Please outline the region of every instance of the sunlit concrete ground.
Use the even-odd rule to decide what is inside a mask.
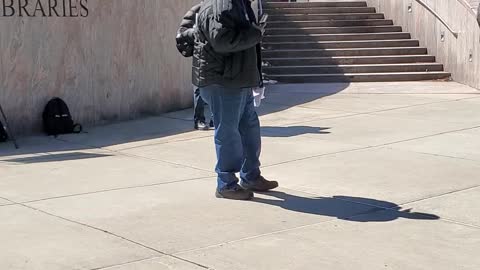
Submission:
[[[480,91],[452,82],[417,82],[413,83],[384,83],[285,85],[270,87],[260,110],[263,138],[263,173],[267,178],[278,180],[282,186],[277,192],[256,195],[256,199],[250,202],[219,200],[214,197],[215,190],[213,132],[192,131],[192,110],[175,112],[161,116],[87,129],[88,133],[55,138],[40,136],[21,138],[19,151],[8,144],[0,144],[0,270],[110,269],[114,270],[213,269],[235,270],[402,269],[480,269]]]

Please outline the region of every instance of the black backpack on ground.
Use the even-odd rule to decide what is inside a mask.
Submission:
[[[0,120],[0,142],[6,142],[8,139],[9,138],[8,133],[7,133],[5,128],[2,122]]]
[[[43,119],[44,131],[49,135],[55,135],[73,133],[80,133],[82,130],[82,126],[74,123],[68,107],[66,103],[62,99],[58,98],[52,98],[47,104],[44,110],[43,115]]]

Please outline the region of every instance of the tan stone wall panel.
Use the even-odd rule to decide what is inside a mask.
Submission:
[[[89,16],[86,18],[30,18],[24,17],[0,18],[0,101],[9,117],[14,130],[18,133],[27,133],[41,130],[41,114],[44,106],[51,97],[58,96],[65,99],[69,105],[75,120],[85,124],[97,124],[109,121],[130,119],[147,114],[156,114],[171,110],[190,106],[192,100],[191,75],[191,59],[182,58],[175,49],[174,36],[183,14],[197,1],[189,0],[88,0]]]

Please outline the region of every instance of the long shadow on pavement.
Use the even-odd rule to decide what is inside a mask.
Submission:
[[[402,207],[392,202],[376,200],[376,199],[343,196],[323,197],[303,197],[277,191],[264,193],[264,195],[273,197],[272,199],[258,198],[254,198],[253,202],[266,204],[280,207],[286,210],[308,214],[335,217],[339,219],[356,222],[386,222],[401,218],[423,220],[438,220],[440,217],[436,215],[425,213],[411,212],[410,208],[402,211]],[[363,205],[372,207],[372,211],[353,216],[349,215],[345,212],[345,207],[339,207],[345,203],[359,203]],[[386,215],[368,215],[387,209],[396,210],[394,215],[384,214]]]

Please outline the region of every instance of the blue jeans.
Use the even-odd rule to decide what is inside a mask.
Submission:
[[[204,113],[204,109],[205,105],[207,105],[200,95],[200,89],[196,88],[194,91],[194,122],[206,122]]]
[[[213,113],[215,128],[215,133],[214,138],[217,157],[217,163],[215,171],[218,175],[218,190],[224,190],[237,186],[238,180],[235,173],[240,172],[240,177],[242,181],[251,183],[257,180],[260,175],[260,163],[259,159],[261,150],[261,143],[260,124],[259,119],[254,107],[254,100],[251,88],[227,88],[217,85],[211,85],[201,89],[201,96],[210,106]]]
[[[205,108],[205,106],[209,106],[208,105],[202,98],[200,94],[200,89],[196,87],[194,87],[194,122],[201,122],[205,123],[207,122],[204,114]],[[213,115],[212,114],[211,119],[212,120],[213,119]]]

